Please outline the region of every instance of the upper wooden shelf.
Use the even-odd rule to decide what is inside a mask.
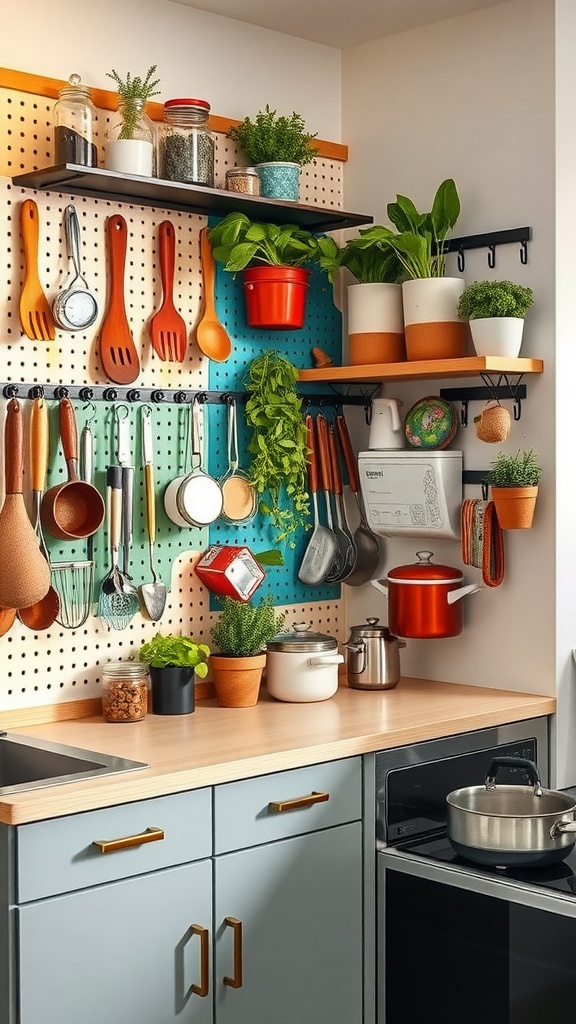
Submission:
[[[511,359],[493,356],[485,357],[476,356],[456,359],[414,361],[406,361],[394,363],[347,366],[331,366],[320,369],[304,369],[299,371],[299,380],[303,382],[317,383],[326,382],[383,382],[389,380],[415,380],[435,378],[453,378],[477,376],[482,373],[514,374],[535,373],[543,373],[543,363],[542,359],[520,358]]]
[[[104,198],[141,205],[197,213],[206,216],[210,214],[221,216],[239,209],[253,220],[282,224],[294,224],[315,232],[325,232],[373,223],[373,217],[315,205],[305,205],[282,200],[257,197],[229,191],[166,181],[154,178],[122,174],[104,169],[88,168],[73,164],[63,164],[18,175],[12,178],[13,185],[37,190],[62,191],[94,198]]]

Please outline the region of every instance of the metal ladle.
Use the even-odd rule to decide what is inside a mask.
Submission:
[[[74,206],[70,204],[64,211],[64,225],[68,257],[72,260],[75,275],[69,286],[59,293],[53,300],[52,309],[54,319],[61,328],[67,331],[75,331],[82,330],[92,325],[96,319],[98,312],[98,305],[95,297],[88,289],[86,281],[81,272],[80,253],[80,232],[78,220]]]

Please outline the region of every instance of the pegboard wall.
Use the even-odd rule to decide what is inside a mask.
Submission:
[[[129,234],[125,278],[126,310],[142,368],[134,389],[243,391],[243,377],[251,360],[267,348],[275,348],[298,366],[310,366],[310,348],[316,344],[338,358],[341,344],[341,320],[325,278],[314,274],[307,302],[307,322],[303,331],[281,332],[252,331],[245,323],[241,282],[217,267],[216,306],[233,342],[233,356],[223,365],[206,360],[193,341],[201,303],[199,232],[207,220],[199,215],[59,193],[27,190],[12,186],[11,176],[52,164],[52,99],[0,88],[0,129],[7,142],[0,159],[0,230],[3,241],[3,271],[0,286],[0,382],[58,385],[108,385],[98,358],[98,334],[107,299],[105,218],[119,212],[126,220]],[[166,611],[158,626],[137,613],[125,630],[112,630],[94,613],[81,628],[70,631],[56,624],[37,633],[16,622],[0,642],[1,663],[0,712],[100,695],[100,666],[110,659],[134,657],[141,644],[158,630],[187,633],[209,644],[211,616],[209,596],[193,572],[193,564],[209,543],[245,544],[256,552],[274,546],[274,535],[261,515],[243,528],[218,522],[208,530],[179,529],[164,514],[162,494],[169,481],[189,469],[188,408],[169,401],[153,406],[157,523],[156,568],[170,590]],[[71,281],[63,228],[63,209],[72,202],[80,222],[82,271],[97,300],[99,313],[95,324],[83,333],[58,331],[54,342],[33,342],[21,334],[18,308],[24,265],[19,226],[19,205],[27,197],[38,204],[40,229],[39,278],[49,301]],[[305,587],[298,582],[295,572],[309,537],[300,535],[294,549],[284,549],[285,567],[269,569],[259,593],[273,592],[276,605],[288,611],[288,622],[306,620],[317,630],[339,636],[339,586]],[[182,364],[163,363],[153,351],[148,334],[149,320],[159,305],[162,293],[157,257],[157,229],[162,220],[171,220],[176,232],[175,303],[189,330],[189,346]],[[104,493],[107,466],[116,462],[116,403],[112,402],[74,400],[78,432],[90,421],[95,443],[95,485]],[[141,459],[141,403],[128,403],[135,474],[134,539],[130,568],[135,585],[151,580],[146,536]],[[342,205],[342,163],[320,158],[301,174],[301,202],[338,208]],[[226,405],[204,406],[204,442],[209,472],[218,477],[226,470]],[[66,469],[58,439],[58,402],[49,401],[50,453],[47,487],[66,479]],[[217,134],[216,184],[223,187],[226,169],[241,161],[232,142]],[[110,565],[104,528],[94,536],[95,613],[100,582]],[[65,543],[46,537],[52,562],[86,558],[86,542]],[[100,153],[111,113],[100,110],[96,138]],[[245,452],[248,437],[239,403],[239,452]],[[31,403],[21,394],[26,414]],[[2,444],[0,478],[4,480]],[[25,500],[31,501],[25,479]]]

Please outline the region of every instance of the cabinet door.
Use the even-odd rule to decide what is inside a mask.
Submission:
[[[211,862],[207,860],[33,903],[19,909],[19,1024],[104,1024],[209,1024],[212,1020],[212,992],[204,997],[194,992],[192,986],[202,986],[202,953],[206,958],[212,937],[211,916]],[[203,940],[194,925],[210,930]],[[206,962],[205,977],[210,977]]]
[[[217,1024],[354,1024],[362,1021],[362,824],[354,823],[226,855],[216,858],[215,884],[216,930],[215,980]],[[225,977],[242,983],[239,988],[224,983]],[[231,918],[242,923],[241,949],[239,926],[225,920]]]

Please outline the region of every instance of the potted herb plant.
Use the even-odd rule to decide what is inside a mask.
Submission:
[[[464,319],[469,321],[470,330],[475,350],[478,355],[494,355],[513,358],[517,357],[521,347],[525,316],[533,301],[533,292],[531,288],[516,284],[508,280],[494,281],[474,281],[464,289],[458,304],[458,313]]]
[[[149,68],[145,78],[127,73],[124,80],[115,69],[106,74],[116,82],[118,94],[118,111],[109,128],[105,148],[105,168],[125,174],[134,174],[144,176],[153,176],[155,172],[155,133],[153,124],[145,111],[146,102],[153,96],[158,94],[156,87],[160,80],[152,78],[156,71],[156,64]]]
[[[150,641],[143,644],[139,651],[139,660],[149,666],[152,688],[152,709],[155,714],[171,715],[192,713],[195,708],[194,685],[194,675],[205,679],[208,670],[207,661],[211,650],[207,645],[198,643],[187,637],[157,633]]]
[[[265,645],[280,632],[285,620],[285,614],[276,614],[270,593],[257,604],[226,597],[222,598],[222,611],[211,632],[217,652],[209,657],[218,703],[221,707],[249,707],[257,704],[262,674],[266,661]]]
[[[230,128],[226,136],[236,142],[244,153],[250,165],[255,166],[258,171],[262,196],[299,201],[299,179],[301,166],[313,161],[318,153],[318,148],[312,144],[317,135],[308,133],[303,116],[293,111],[291,115],[279,115],[267,105],[264,110],[259,111],[254,118],[247,117],[239,124]]]
[[[525,529],[531,527],[538,490],[542,472],[533,449],[528,450],[518,450],[515,456],[499,452],[487,476],[496,510],[498,521],[502,529]]]
[[[305,305],[309,273],[305,266],[317,260],[319,252],[318,238],[309,231],[294,225],[277,225],[251,221],[244,213],[234,211],[208,231],[214,259],[223,264],[226,271],[234,273],[242,271],[247,321],[249,326],[265,329],[300,329],[305,319]]]
[[[445,277],[446,241],[460,214],[460,202],[455,182],[447,178],[438,186],[430,212],[420,213],[411,199],[402,195],[396,195],[396,202],[387,205],[387,214],[397,231],[379,225],[367,230],[364,237],[379,241],[384,248],[388,247],[394,251],[403,266],[407,279],[402,284],[402,292],[407,356],[409,360],[457,358],[465,354],[467,332],[465,325],[458,317],[457,304],[464,287],[463,279]]]
[[[367,231],[363,230],[357,238],[349,239],[343,247],[339,247],[331,236],[322,236],[318,239],[320,254],[318,262],[322,270],[326,272],[330,281],[334,281],[339,270],[345,267],[357,281],[347,287],[348,347],[350,365],[389,363],[406,360],[402,298],[400,281],[405,275],[405,270],[396,253],[388,244],[384,244],[374,237],[366,237]]]

